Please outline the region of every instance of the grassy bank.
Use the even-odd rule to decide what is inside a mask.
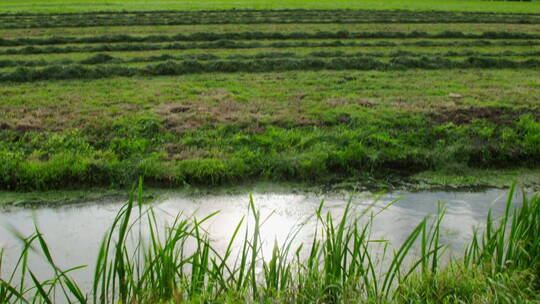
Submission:
[[[128,202],[120,210],[101,245],[90,290],[83,290],[71,276],[78,267],[67,270],[59,269],[44,236],[37,231],[34,235],[21,239],[23,246],[15,270],[0,280],[0,299],[3,303],[36,302],[51,303],[60,299],[73,303],[206,303],[210,302],[231,303],[346,303],[357,302],[380,303],[509,303],[516,299],[521,303],[535,303],[540,300],[540,257],[538,233],[540,233],[540,196],[525,198],[522,204],[516,207],[512,203],[515,187],[511,187],[504,215],[499,220],[489,216],[481,232],[476,231],[460,257],[446,262],[441,224],[445,219],[443,206],[433,218],[426,218],[415,226],[401,244],[390,244],[386,241],[373,239],[371,232],[372,215],[380,211],[367,209],[359,215],[353,215],[349,204],[339,219],[335,220],[332,215],[321,213],[323,202],[315,215],[319,226],[312,241],[294,249],[291,245],[298,231],[294,230],[287,239],[277,241],[271,255],[263,258],[261,249],[263,244],[260,231],[265,222],[251,200],[249,207],[249,221],[253,225],[243,233],[238,233],[248,222],[247,218],[240,221],[224,251],[218,251],[212,246],[211,236],[205,234],[203,226],[213,215],[200,219],[179,217],[165,229],[161,227],[152,208],[146,206],[143,200],[136,201],[133,194]],[[41,253],[54,273],[50,279],[37,278],[26,261],[31,250]],[[137,197],[144,197],[140,185]],[[141,238],[149,231],[148,239]]]
[[[386,72],[333,72],[329,71],[246,74],[222,74],[143,78],[114,78],[105,80],[40,82],[29,84],[7,84],[0,89],[3,95],[0,108],[5,118],[0,131],[0,183],[2,189],[23,190],[39,190],[96,186],[125,186],[140,175],[153,185],[177,186],[186,184],[211,185],[255,179],[336,182],[346,179],[377,179],[387,181],[428,170],[458,175],[470,169],[538,168],[540,144],[537,99],[539,73],[533,70],[433,71],[414,70]]]

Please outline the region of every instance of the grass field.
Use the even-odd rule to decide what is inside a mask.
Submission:
[[[406,1],[402,0],[389,0],[379,1],[375,0],[353,1],[347,0],[325,1],[296,0],[250,1],[213,0],[195,1],[139,1],[77,0],[76,2],[68,0],[31,1],[25,0],[5,0],[0,5],[0,13],[7,13],[19,12],[46,13],[82,12],[93,11],[120,11],[127,10],[131,11],[152,10],[204,10],[227,9],[364,9],[387,10],[428,10],[451,11],[495,12],[510,13],[540,13],[540,1],[525,2],[484,1],[478,0],[451,0],[447,1],[419,0]]]
[[[153,186],[214,185],[257,179],[324,183],[328,184],[358,182],[379,186],[422,183],[465,185],[487,184],[500,185],[526,171],[524,181],[536,188],[540,161],[540,27],[540,17],[530,8],[525,15],[519,10],[525,6],[534,7],[539,2],[525,3],[491,2],[486,6],[499,13],[474,13],[469,7],[480,2],[430,3],[437,12],[340,10],[198,11],[155,11],[148,7],[144,13],[107,12],[67,14],[31,15],[41,9],[30,6],[16,15],[0,15],[0,153],[0,188],[7,190],[43,190],[100,186],[122,188],[140,176]],[[445,6],[462,3],[465,13],[457,13]],[[0,7],[26,5],[31,2],[7,2]],[[138,2],[123,2],[125,9],[136,9]],[[502,7],[512,7],[513,15],[498,10]],[[97,1],[92,3],[88,10],[101,10]],[[50,9],[67,2],[47,2]],[[400,3],[388,1],[383,9]],[[483,175],[494,176],[491,184]],[[409,5],[428,4],[417,0]],[[308,3],[294,2],[299,7]]]

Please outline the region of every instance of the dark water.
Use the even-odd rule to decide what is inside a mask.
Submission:
[[[361,214],[371,205],[370,213],[377,213],[395,199],[402,196],[400,200],[377,215],[373,223],[373,238],[387,240],[394,246],[398,246],[424,217],[435,214],[438,209],[438,201],[443,202],[446,209],[446,214],[442,223],[443,241],[454,255],[458,255],[470,239],[474,227],[481,228],[490,209],[496,217],[504,212],[507,191],[493,189],[482,192],[446,192],[392,193],[383,195],[377,199],[366,193],[349,196],[330,194],[319,196],[304,194],[282,193],[254,193],[253,198],[256,208],[260,210],[264,223],[261,231],[263,239],[263,258],[269,256],[276,242],[280,243],[301,224],[302,228],[295,239],[293,247],[312,240],[316,229],[314,214],[323,199],[325,202],[323,212],[330,212],[334,218],[340,218],[349,200],[354,214]],[[15,230],[25,236],[35,232],[35,224],[43,234],[57,263],[64,269],[80,265],[88,265],[88,267],[71,274],[83,288],[90,285],[99,244],[124,201],[110,201],[112,202],[89,203],[59,207],[30,209],[20,208],[4,209],[0,214],[0,245],[5,251],[2,273],[3,278],[15,262],[20,249],[20,243],[14,238],[11,230]],[[210,195],[198,197],[190,197],[177,194],[169,194],[152,204],[162,224],[171,223],[180,212],[184,216],[194,216],[200,219],[216,211],[220,211],[204,225],[217,249],[224,250],[240,219],[248,214],[249,193],[231,195]],[[48,278],[49,272],[42,258],[33,255],[31,262],[32,271],[41,279]],[[520,201],[517,195],[516,204]]]

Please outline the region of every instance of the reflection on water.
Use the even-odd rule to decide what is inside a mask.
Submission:
[[[264,241],[262,251],[264,257],[269,257],[275,242],[282,243],[294,232],[299,232],[293,243],[293,249],[305,242],[311,242],[317,229],[314,215],[322,200],[326,201],[322,212],[330,212],[334,218],[340,218],[350,198],[353,214],[359,215],[372,205],[369,213],[376,213],[400,196],[405,196],[378,215],[373,222],[373,238],[389,240],[394,246],[398,246],[425,216],[436,214],[439,201],[444,202],[446,209],[446,214],[442,224],[443,242],[449,245],[449,249],[459,253],[471,236],[473,227],[479,227],[484,223],[490,208],[495,216],[503,214],[507,193],[501,190],[490,190],[483,192],[445,192],[393,193],[384,195],[376,201],[372,195],[360,194],[351,198],[330,194],[318,197],[313,195],[282,193],[253,193],[254,204],[260,212],[263,223],[261,231],[261,235]],[[83,286],[90,286],[91,279],[99,244],[123,202],[109,202],[110,203],[73,205],[56,208],[18,209],[3,210],[0,214],[0,245],[5,249],[4,266],[8,268],[16,262],[20,248],[20,242],[16,241],[11,230],[15,230],[25,235],[29,235],[35,231],[35,225],[40,229],[49,245],[53,256],[60,267],[64,269],[80,265],[89,266],[71,275]],[[235,195],[211,195],[200,197],[188,197],[170,193],[167,198],[154,204],[158,217],[165,223],[171,223],[180,212],[183,216],[192,215],[199,219],[215,212],[220,211],[203,225],[217,249],[224,251],[239,221],[248,214],[249,193]],[[33,258],[31,262],[32,270],[43,280],[47,274],[45,264],[41,259]],[[248,216],[247,225],[253,224]],[[4,276],[9,269],[3,269]],[[297,231],[299,225],[303,228]]]

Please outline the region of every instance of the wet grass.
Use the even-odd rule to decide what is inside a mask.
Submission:
[[[409,186],[413,189],[431,189],[435,188],[450,189],[457,189],[461,188],[478,189],[484,187],[492,187],[503,188],[515,180],[519,180],[519,183],[530,189],[540,190],[540,170],[536,169],[528,169],[524,168],[518,169],[495,169],[491,170],[467,168],[467,169],[454,171],[454,170],[427,171],[417,174],[412,177],[413,181]]]
[[[215,302],[230,303],[346,303],[357,302],[380,303],[507,303],[518,298],[521,303],[533,303],[538,300],[540,268],[539,240],[537,236],[540,231],[540,196],[524,197],[522,205],[515,207],[512,202],[515,186],[510,189],[504,215],[499,220],[489,215],[484,229],[476,232],[462,256],[443,264],[445,245],[441,240],[441,222],[445,220],[443,205],[434,217],[426,218],[415,226],[400,245],[372,238],[371,223],[380,212],[368,208],[360,214],[352,215],[350,203],[340,218],[322,212],[323,201],[315,214],[318,224],[313,241],[295,248],[291,245],[298,230],[291,231],[289,237],[277,242],[270,256],[263,257],[260,230],[265,221],[250,199],[249,216],[237,223],[228,245],[221,251],[216,250],[202,227],[214,214],[201,219],[179,216],[168,226],[162,228],[152,207],[136,197],[143,197],[141,182],[136,196],[133,191],[129,200],[120,210],[101,244],[94,273],[91,291],[83,291],[70,276],[80,267],[65,270],[57,267],[45,237],[38,230],[30,237],[20,237],[22,244],[19,261],[11,274],[5,274],[0,282],[0,300],[4,303],[52,303],[60,299],[73,303],[176,303],[180,302],[201,303]],[[39,252],[50,266],[52,275],[49,279],[37,278],[28,262],[29,252]],[[148,237],[142,238],[142,228]]]

